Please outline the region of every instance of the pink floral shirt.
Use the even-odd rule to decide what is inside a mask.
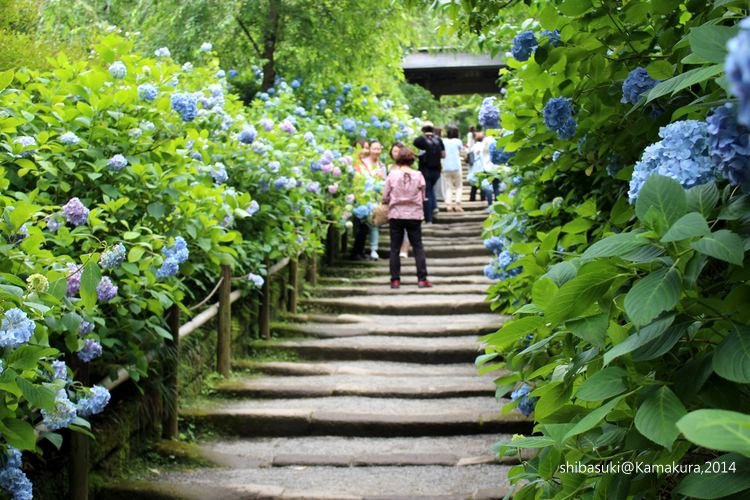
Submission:
[[[423,220],[424,216],[423,207],[423,202],[425,198],[425,180],[421,173],[417,170],[407,169],[396,166],[389,174],[385,182],[383,193],[383,202],[389,205],[388,216],[389,219]]]

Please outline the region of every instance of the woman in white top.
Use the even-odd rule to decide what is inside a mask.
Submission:
[[[443,140],[445,148],[445,157],[443,161],[443,169],[442,176],[445,180],[447,211],[453,211],[464,212],[461,206],[462,186],[461,161],[461,154],[464,148],[462,142],[459,138],[459,133],[456,127],[451,126],[447,128],[447,138]]]

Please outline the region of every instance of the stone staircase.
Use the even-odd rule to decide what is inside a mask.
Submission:
[[[275,339],[256,342],[257,349],[280,361],[237,360],[234,365],[236,376],[215,385],[215,395],[202,406],[181,408],[181,418],[201,429],[212,429],[218,437],[199,443],[202,456],[217,466],[165,473],[147,482],[134,482],[108,487],[105,498],[282,498],[327,499],[500,498],[509,493],[507,470],[514,462],[497,458],[491,445],[516,433],[529,433],[531,423],[516,411],[501,415],[502,401],[495,400],[494,374],[479,376],[472,362],[480,352],[479,336],[498,330],[505,318],[490,312],[484,296],[489,283],[481,273],[490,256],[480,240],[485,202],[464,203],[465,213],[439,213],[435,224],[423,226],[429,277],[435,288],[417,288],[413,258],[402,261],[402,288],[390,290],[387,259],[388,235],[383,233],[378,263],[342,263],[322,279],[315,297],[303,302],[304,313],[292,315],[273,325]]]

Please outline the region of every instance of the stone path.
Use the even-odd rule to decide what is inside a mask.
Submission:
[[[402,261],[402,289],[390,290],[387,260],[388,235],[382,237],[379,263],[343,263],[321,280],[322,286],[303,306],[305,311],[274,324],[275,340],[257,342],[257,348],[287,360],[262,362],[239,360],[234,363],[235,373],[255,373],[219,382],[209,403],[180,410],[182,418],[203,429],[214,429],[220,437],[200,444],[202,456],[218,466],[164,474],[151,483],[134,483],[110,487],[107,498],[303,498],[307,499],[418,498],[500,498],[509,491],[505,476],[513,461],[497,460],[491,445],[511,434],[529,432],[531,423],[515,411],[502,415],[492,379],[497,373],[479,377],[472,363],[480,351],[479,336],[498,330],[504,318],[490,312],[484,296],[489,283],[481,273],[489,257],[480,240],[485,203],[473,203],[464,214],[440,213],[436,223],[424,227],[429,273],[434,289],[417,289],[413,258]]]

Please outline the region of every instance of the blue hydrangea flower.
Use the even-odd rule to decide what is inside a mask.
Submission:
[[[90,362],[97,358],[101,356],[103,351],[100,343],[92,339],[84,339],[84,346],[81,350],[76,353],[79,359],[85,362]]]
[[[750,127],[750,18],[747,18],[739,23],[740,30],[739,34],[727,42],[728,53],[725,60],[725,71],[731,93],[739,99],[738,122],[744,125]]]
[[[527,384],[524,383],[523,385],[511,393],[511,401],[519,401],[516,407],[523,415],[528,416],[533,412],[535,404],[538,399],[537,397],[529,397],[529,393],[531,392],[531,387]]]
[[[308,143],[314,143],[315,139],[315,137],[313,133],[308,131],[304,134],[303,139]]]
[[[504,248],[496,255],[484,269],[485,276],[489,279],[496,280],[503,280],[517,276],[522,272],[522,267],[516,267],[512,269],[508,269],[517,259],[516,255],[512,253],[506,248]]]
[[[558,47],[561,43],[560,33],[556,28],[554,31],[544,30],[539,34],[543,37],[547,37],[548,43],[554,47]]]
[[[359,205],[352,210],[353,215],[359,219],[363,220],[368,218],[371,213],[372,209],[369,205]]]
[[[573,112],[572,106],[569,99],[561,97],[551,99],[545,104],[543,115],[546,126],[551,130],[556,132],[559,138],[565,140],[574,136],[577,124],[575,120],[572,116]]]
[[[82,267],[72,263],[69,263],[68,266],[67,289],[67,295],[72,297],[76,295],[79,291],[80,287],[80,283],[82,272]]]
[[[15,138],[13,142],[19,144],[23,147],[28,147],[36,145],[36,141],[34,137],[30,136],[20,136],[16,138]]]
[[[259,211],[260,207],[257,201],[256,200],[252,200],[246,211],[248,215],[252,216]]]
[[[9,493],[13,500],[33,500],[33,487],[31,482],[20,467],[13,467],[7,466],[0,470],[0,487]]]
[[[482,102],[478,115],[478,120],[481,126],[486,129],[496,129],[500,127],[500,113],[498,108],[494,105],[495,97],[487,97]]]
[[[53,376],[55,379],[68,380],[68,374],[66,365],[64,361],[59,360],[55,360],[52,362]]]
[[[286,119],[284,120],[283,120],[279,126],[280,129],[285,132],[289,134],[292,134],[296,132],[296,128],[290,120]]]
[[[152,84],[148,83],[143,83],[145,84],[140,84],[137,88],[139,98],[145,101],[150,102],[154,101],[158,95],[158,90],[156,86]]]
[[[559,159],[562,154],[562,151],[554,151],[552,155],[552,161],[555,162]]]
[[[124,261],[126,257],[126,249],[122,243],[119,243],[101,254],[99,264],[105,269],[112,269],[121,265]]]
[[[68,222],[77,227],[86,223],[89,215],[89,209],[85,207],[77,197],[72,197],[63,207],[63,214]]]
[[[113,284],[110,278],[105,276],[106,277],[102,277],[99,283],[96,288],[97,299],[101,302],[106,303],[110,301],[116,297],[118,291],[118,287]]]
[[[74,145],[79,143],[80,139],[75,133],[71,132],[65,132],[59,138],[61,143],[68,145]]]
[[[622,103],[629,103],[634,105],[638,103],[642,95],[648,93],[653,87],[657,85],[658,81],[650,77],[646,69],[639,67],[629,73],[623,83],[622,88],[623,96],[621,100]]]
[[[5,467],[10,468],[18,468],[22,467],[22,455],[21,451],[9,445],[6,451],[6,460]]]
[[[739,123],[735,105],[730,102],[720,107],[715,108],[707,118],[707,129],[709,141],[709,154],[718,167],[719,173],[733,184],[741,186],[746,192],[750,190],[750,130]]]
[[[83,336],[87,335],[93,332],[94,328],[94,324],[88,321],[84,320],[80,323],[79,329],[79,333],[82,337]]]
[[[226,74],[226,73],[222,68],[215,73],[216,78],[220,79],[225,78]]]
[[[356,123],[354,119],[350,118],[345,118],[342,122],[342,128],[347,132],[354,132],[354,131],[356,127]]]
[[[502,165],[506,164],[514,157],[515,153],[513,152],[505,152],[504,148],[498,146],[493,142],[489,146],[490,158],[491,162],[496,165]]]
[[[202,156],[200,152],[196,151],[192,151],[189,155],[192,159],[199,161],[202,161]]]
[[[125,65],[122,61],[116,61],[110,65],[108,69],[111,76],[116,79],[123,79],[127,74],[127,69]]]
[[[35,322],[29,318],[25,312],[18,308],[11,308],[4,313],[0,326],[0,347],[7,348],[15,348],[29,341],[34,332],[35,326]]]
[[[188,122],[194,120],[197,114],[197,98],[193,94],[186,92],[182,93],[180,92],[176,92],[171,95],[171,107],[180,114],[183,121]]]
[[[301,106],[297,106],[294,111],[294,115],[295,114],[299,116],[306,116],[307,113],[305,109]]]
[[[260,288],[263,286],[264,282],[264,278],[262,276],[252,273],[247,274],[247,279],[253,283],[255,287]]]
[[[250,144],[254,141],[257,136],[257,132],[254,126],[250,125],[245,125],[242,130],[238,135],[238,140],[245,144]]]
[[[321,165],[319,161],[312,161],[310,164],[310,169],[312,172],[316,172],[321,170]]]
[[[4,364],[2,359],[0,359],[0,376],[3,373],[4,369]]]
[[[187,261],[189,257],[189,252],[186,241],[180,236],[176,236],[173,247],[166,247],[161,251],[167,259],[173,259],[177,264],[181,264]]]
[[[496,255],[500,253],[505,247],[508,243],[507,239],[500,236],[492,236],[492,237],[485,239],[483,243],[486,248],[491,251]]]
[[[320,183],[316,181],[315,181],[308,183],[307,188],[306,186],[307,191],[311,193],[316,194],[320,192]]]
[[[715,166],[709,154],[709,139],[706,123],[694,120],[686,120],[672,123],[660,129],[659,134],[662,140],[646,147],[640,160],[636,164],[630,182],[629,198],[631,203],[635,202],[642,187],[650,175],[657,174],[673,178],[686,188],[709,182],[715,178]]]
[[[258,94],[258,98],[262,101],[268,101],[270,98],[269,94],[265,92],[262,92]]]
[[[228,77],[229,79],[233,79],[237,77],[239,73],[236,69],[230,69],[228,72]]]
[[[522,183],[523,179],[523,177],[519,175],[512,177],[511,182],[512,185],[514,186],[518,186]]]
[[[68,398],[67,392],[62,388],[56,393],[55,404],[55,408],[50,411],[43,409],[41,411],[43,418],[43,422],[49,430],[56,430],[66,428],[71,425],[77,416],[76,407]]]
[[[156,57],[170,57],[171,55],[170,50],[166,47],[162,47],[158,49],[154,51],[154,53]]]
[[[297,89],[301,86],[301,82],[299,80],[295,79],[291,81],[291,86],[293,89]]]
[[[228,176],[225,165],[220,162],[216,162],[211,169],[210,174],[216,184],[220,184],[225,182],[228,180]]]
[[[166,258],[163,262],[160,268],[156,272],[156,276],[160,278],[170,277],[176,275],[179,270],[179,263],[175,260],[170,258]]]
[[[514,38],[512,44],[511,53],[515,59],[522,62],[528,60],[531,55],[538,46],[537,38],[532,30],[528,30],[518,33]]]
[[[109,168],[115,171],[120,171],[128,165],[128,160],[124,155],[120,154],[116,154],[108,160],[107,164],[108,168]]]
[[[201,45],[199,50],[202,52],[210,52],[213,48],[212,43],[208,42],[205,42]]]
[[[103,386],[96,385],[91,388],[91,395],[79,399],[77,403],[77,412],[79,416],[86,417],[97,414],[102,412],[110,400],[110,392]]]

